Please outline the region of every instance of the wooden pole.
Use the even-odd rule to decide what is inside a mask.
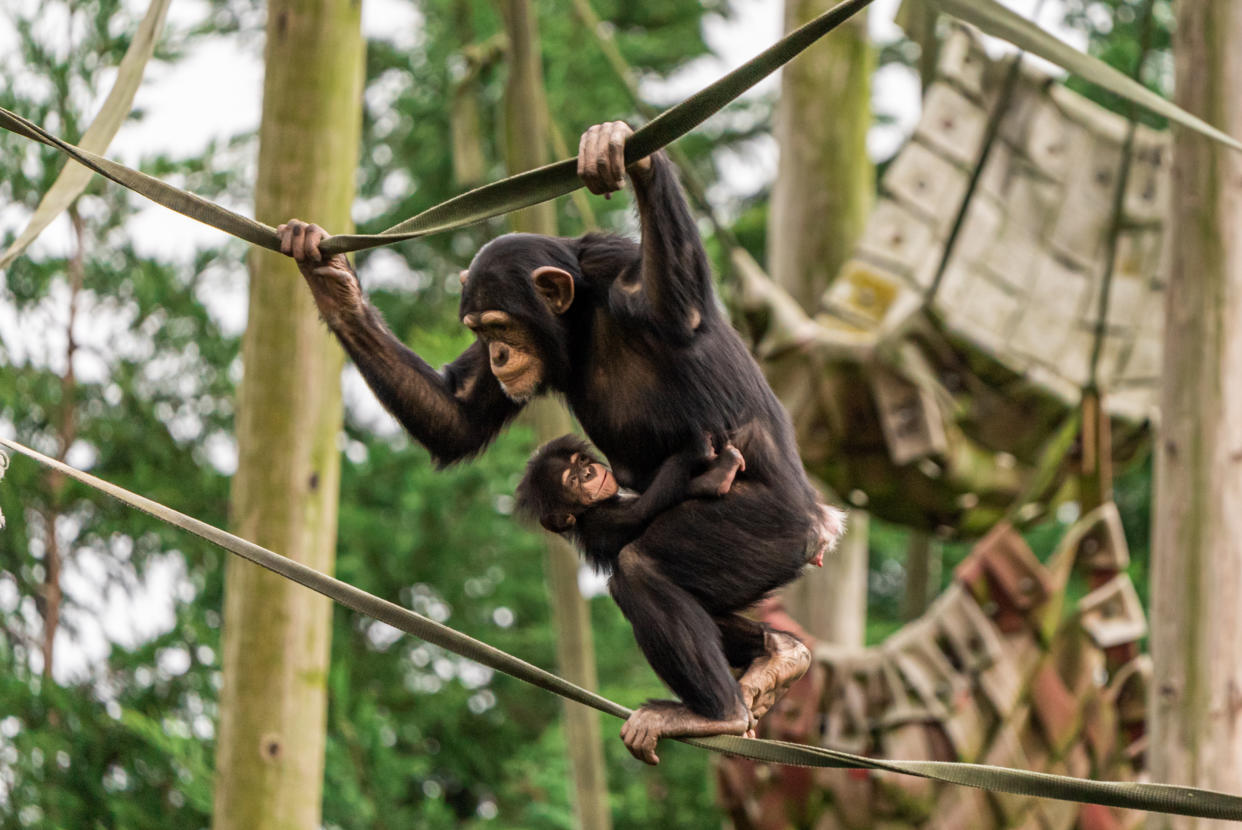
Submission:
[[[339,471],[337,440],[343,418],[339,381],[343,355],[320,320],[311,296],[291,258],[256,248],[250,254],[249,322],[243,341],[244,374],[235,418],[239,460],[231,491],[231,526],[236,533],[320,570],[332,572],[335,552]],[[311,830],[320,827],[331,601],[238,558],[229,556],[226,578],[221,701],[213,817],[214,830]],[[359,4],[353,0],[272,0],[268,5],[266,68],[255,210],[257,218],[274,225],[294,216],[317,222],[336,233],[349,231],[360,132],[364,45],[360,32]]]
[[[860,13],[823,41],[815,45],[782,69],[782,86],[774,130],[780,149],[779,167],[771,199],[767,239],[768,266],[772,279],[788,291],[808,312],[815,313],[819,298],[848,256],[863,228],[874,197],[874,173],[866,151],[866,137],[871,121],[870,94],[875,57],[867,38],[866,13]],[[814,636],[846,644],[861,644],[865,630],[868,520],[863,511],[851,511],[848,536],[820,570],[812,570],[785,594],[786,607]],[[833,0],[786,0],[785,25],[788,32],[834,5]]]
[[[550,134],[541,68],[537,21],[529,0],[501,0],[510,51],[505,125],[508,166],[513,173],[547,164]],[[598,686],[588,606],[578,587],[579,558],[575,550],[560,537],[549,534],[546,538],[548,579],[557,638],[558,667],[562,676],[590,690]],[[572,702],[564,703],[566,740],[575,791],[574,800],[580,826],[586,830],[609,830],[611,823],[598,713]],[[573,424],[563,404],[549,398],[537,401],[527,408],[539,442],[544,442],[570,431]],[[554,235],[558,232],[555,204],[548,202],[511,214],[511,226],[517,231]]]
[[[1151,649],[1154,662],[1153,687],[1149,703],[1150,745],[1146,754],[1152,780],[1236,792],[1242,791],[1242,626],[1242,158],[1179,129],[1174,146],[1172,263],[1166,295],[1166,323],[1161,426],[1157,444],[1151,596]],[[1242,37],[1242,5],[1235,0],[1178,0],[1174,48],[1177,78],[1176,104],[1235,135],[1242,135],[1242,55],[1235,46]],[[1152,814],[1148,828],[1226,828],[1228,823]]]

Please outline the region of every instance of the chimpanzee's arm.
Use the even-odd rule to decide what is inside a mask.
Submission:
[[[285,252],[296,258],[323,317],[380,401],[418,442],[427,448],[438,464],[445,465],[472,455],[486,446],[521,407],[507,398],[490,370],[488,356],[481,343],[476,342],[439,373],[395,337],[362,292],[356,275],[344,254],[318,260],[318,244],[327,235],[321,228],[292,220],[280,228]]]
[[[506,397],[490,370],[486,349],[476,341],[439,373],[391,334],[375,308],[368,303],[361,314],[342,317],[332,329],[379,400],[414,438],[428,450],[439,465],[446,465],[474,454],[484,448],[521,408]]]
[[[637,498],[629,500],[615,499],[590,509],[580,517],[579,536],[591,551],[614,557],[621,547],[638,538],[656,516],[673,506],[693,497],[720,497],[729,492],[737,472],[746,467],[742,455],[732,444],[728,444],[714,457],[698,447],[670,457],[662,464],[650,486]],[[692,477],[693,471],[708,462],[707,469]]]
[[[707,257],[672,164],[662,151],[650,157],[651,165],[645,175],[633,171],[631,175],[640,216],[642,255],[641,275],[643,290],[649,300],[653,314],[659,324],[688,338],[697,330],[708,309],[713,309],[711,276]]]
[[[607,534],[609,538],[620,540],[616,549],[641,535],[652,519],[672,506],[688,499],[693,470],[706,459],[698,450],[679,453],[666,459],[658,470],[649,487],[636,498],[628,499],[615,498],[591,508],[582,517],[581,534],[585,539],[597,533]]]
[[[612,290],[620,297],[640,295],[645,298],[649,313],[662,332],[686,340],[691,338],[704,319],[715,310],[709,264],[697,229],[671,163],[662,151],[628,167],[639,210],[642,236],[640,269],[638,274],[621,274]],[[579,150],[579,174],[593,193],[606,193],[620,188],[623,182],[624,144],[633,131],[623,122],[612,122],[592,127],[583,135]]]

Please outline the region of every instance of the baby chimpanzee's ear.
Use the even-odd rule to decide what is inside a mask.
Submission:
[[[540,517],[540,523],[546,530],[557,533],[563,533],[575,524],[576,518],[572,513],[549,513]]]

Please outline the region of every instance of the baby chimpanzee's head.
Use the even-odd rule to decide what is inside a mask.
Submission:
[[[559,533],[567,532],[576,524],[577,518],[588,508],[617,494],[618,486],[608,467],[594,457],[589,446],[583,439],[571,434],[554,439],[537,450],[528,463],[526,472],[516,491],[517,505],[521,513],[538,520],[545,529]]]

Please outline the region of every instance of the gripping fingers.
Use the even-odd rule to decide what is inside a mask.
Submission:
[[[281,252],[292,257],[300,263],[309,258],[315,262],[322,262],[322,255],[319,250],[319,245],[329,234],[317,225],[306,223],[296,219],[291,219],[277,228]]]
[[[316,262],[322,262],[322,255],[319,249],[320,243],[329,236],[325,230],[317,225],[313,224],[308,227],[305,237],[304,243],[305,247],[304,252]]]
[[[305,223],[299,222],[291,222],[292,246],[292,256],[299,263],[305,260],[305,239],[307,227]]]
[[[607,149],[608,153],[609,170],[613,187],[619,190],[624,186],[625,176],[624,150],[626,141],[632,132],[628,125],[619,121],[609,124],[608,145]]]
[[[601,187],[598,169],[600,159],[596,150],[598,143],[600,131],[600,126],[596,125],[584,132],[580,140],[578,163],[578,173],[580,177],[592,193],[598,195],[606,191]]]
[[[578,161],[578,175],[593,194],[606,194],[624,187],[626,173],[624,159],[625,142],[633,132],[625,122],[615,121],[590,127],[580,138]]]
[[[646,727],[641,720],[630,719],[622,726],[620,735],[627,748],[635,758],[650,765],[658,765],[659,758],[655,751],[659,736],[652,730]]]
[[[655,751],[658,742],[658,738],[645,729],[640,729],[635,733],[631,733],[630,738],[625,741],[627,748],[635,758],[649,765],[655,766],[659,764],[659,758]]]
[[[322,260],[322,256],[319,251],[319,243],[328,235],[322,228],[314,224],[301,224],[294,238],[294,258],[300,262],[309,259],[318,262]]]

